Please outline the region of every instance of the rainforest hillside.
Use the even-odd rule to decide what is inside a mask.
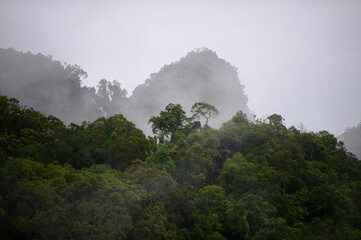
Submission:
[[[285,127],[282,116],[274,114],[263,120],[249,121],[244,113],[239,111],[218,129],[202,124],[209,113],[223,110],[203,102],[193,106],[193,116],[185,113],[191,111],[178,104],[170,104],[149,119],[155,137],[147,137],[121,114],[100,118],[91,122],[85,121],[80,125],[73,123],[66,127],[62,121],[53,116],[46,116],[34,109],[21,106],[17,99],[0,96],[0,239],[356,239],[361,239],[361,162],[346,151],[344,145],[327,131],[309,132],[292,127]],[[210,124],[216,119],[209,118]]]
[[[237,69],[224,60],[219,58],[216,53],[208,49],[202,48],[191,52],[177,62],[165,66],[157,73],[151,74],[149,79],[135,89],[132,95],[128,99],[126,90],[121,88],[120,83],[115,80],[111,82],[104,79],[100,80],[96,88],[90,88],[82,85],[82,81],[86,80],[87,73],[77,65],[62,64],[58,61],[54,61],[51,56],[45,56],[41,54],[34,55],[29,52],[25,53],[19,52],[12,49],[0,49],[0,94],[19,99],[22,104],[36,109],[45,115],[55,115],[67,124],[74,122],[80,125],[82,121],[93,121],[102,116],[110,116],[121,113],[128,118],[147,134],[151,134],[151,129],[147,123],[150,117],[159,113],[169,102],[178,103],[188,109],[196,102],[207,102],[218,108],[220,112],[218,118],[210,124],[219,128],[221,123],[231,118],[238,110],[242,110],[249,118],[253,117],[247,106],[247,98],[244,92],[244,87],[240,82],[237,73]]]

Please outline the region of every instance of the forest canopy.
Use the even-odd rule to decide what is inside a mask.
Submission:
[[[22,107],[17,99],[0,96],[0,239],[356,239],[361,239],[361,164],[359,160],[347,152],[342,142],[326,131],[308,132],[284,125],[282,116],[274,114],[263,120],[250,121],[241,110],[218,129],[198,125],[194,128],[188,127],[197,120],[186,116],[182,105],[170,104],[153,118],[152,124],[158,124],[155,119],[159,118],[165,123],[174,121],[164,116],[174,111],[179,114],[171,115],[180,121],[175,125],[169,124],[169,138],[162,137],[163,131],[155,131],[155,137],[147,137],[121,114],[99,118],[92,122],[85,121],[80,125],[72,123],[67,127],[57,117],[44,115],[31,108]]]

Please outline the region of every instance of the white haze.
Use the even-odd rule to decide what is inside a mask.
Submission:
[[[147,1],[30,1],[0,0],[0,48],[12,47],[17,50],[48,54],[61,61],[80,65],[89,75],[84,85],[94,86],[103,78],[110,80],[117,79],[129,93],[139,84],[143,83],[151,73],[159,71],[162,66],[178,60],[196,47],[204,46],[214,51],[222,58],[239,68],[238,73],[249,99],[248,106],[258,117],[267,116],[277,112],[284,117],[288,126],[304,124],[308,130],[316,131],[325,129],[337,135],[342,133],[347,127],[356,125],[361,119],[361,1],[342,0],[338,1],[304,0],[300,1]]]

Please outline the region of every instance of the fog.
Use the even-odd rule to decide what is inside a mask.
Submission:
[[[148,134],[150,133],[150,127],[147,122],[152,116],[156,116],[170,103],[180,104],[190,117],[191,115],[190,110],[193,104],[197,102],[206,102],[216,107],[219,111],[219,117],[210,121],[210,126],[218,128],[224,122],[229,120],[240,110],[247,115],[249,119],[253,119],[253,115],[247,106],[248,99],[244,92],[244,87],[239,80],[236,68],[224,60],[219,58],[216,53],[206,48],[194,50],[178,61],[163,67],[158,73],[154,73],[142,84],[137,86],[129,100],[129,108],[125,110],[125,115],[140,128]]]
[[[1,0],[0,5],[0,48],[12,47],[17,50],[51,55],[58,60],[81,66],[89,74],[83,84],[94,87],[103,77],[110,81],[117,79],[130,95],[136,86],[143,83],[152,73],[157,72],[165,65],[178,60],[195,48],[204,46],[216,52],[218,56],[238,68],[238,74],[248,98],[248,108],[259,117],[268,116],[275,112],[285,117],[287,126],[303,124],[309,130],[316,131],[324,129],[337,135],[342,133],[347,127],[356,125],[361,119],[361,48],[361,1],[353,1],[196,1],[150,1],[146,3],[142,1],[73,1],[15,1]]]
[[[152,73],[145,83],[137,86],[130,97],[127,97],[127,92],[118,81],[108,81],[104,79],[100,80],[96,87],[81,86],[81,82],[88,76],[78,65],[62,64],[48,56],[37,54],[19,52],[11,48],[7,49],[0,49],[0,94],[18,99],[21,105],[32,107],[44,114],[59,117],[67,126],[71,123],[81,124],[85,121],[91,122],[101,117],[108,117],[118,114],[122,114],[131,121],[147,135],[152,135],[151,126],[147,123],[152,116],[157,116],[170,103],[180,104],[190,117],[190,109],[195,102],[205,102],[213,105],[219,109],[219,116],[209,124],[217,128],[224,122],[229,120],[240,110],[252,119],[253,115],[247,106],[248,99],[244,91],[244,87],[240,82],[236,68],[224,60],[219,58],[216,53],[206,48],[197,49],[190,52],[178,61],[163,66],[159,73]]]

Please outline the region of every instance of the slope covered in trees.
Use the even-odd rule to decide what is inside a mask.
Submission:
[[[58,119],[51,116],[47,117],[34,110],[21,107],[17,100],[1,96],[0,101],[0,239],[356,239],[361,239],[361,163],[346,151],[342,143],[326,131],[317,132],[301,132],[294,127],[286,128],[280,115],[274,114],[263,120],[249,121],[241,110],[218,129],[200,126],[196,119],[187,116],[181,105],[170,104],[150,120],[156,138],[145,138],[143,133],[121,115],[114,116],[67,127]]]
[[[52,60],[51,56],[36,55],[18,52],[12,49],[0,49],[0,94],[19,99],[22,104],[35,108],[42,113],[48,115],[55,115],[67,124],[73,122],[80,124],[84,121],[92,121],[103,116],[107,117],[116,114],[122,114],[133,122],[147,134],[152,133],[148,123],[149,118],[157,114],[170,102],[182,105],[188,111],[195,102],[206,102],[213,105],[220,110],[219,117],[210,123],[213,126],[219,127],[222,122],[228,120],[235,114],[237,110],[241,110],[251,117],[250,111],[247,107],[247,98],[244,92],[244,87],[240,82],[237,75],[237,69],[218,57],[215,52],[205,49],[193,51],[177,62],[165,66],[157,73],[151,74],[150,78],[136,88],[131,96],[127,99],[127,91],[121,88],[120,83],[116,81],[110,82],[104,79],[99,82],[97,89],[81,86],[82,81],[87,77],[86,72],[76,65],[68,65]]]

